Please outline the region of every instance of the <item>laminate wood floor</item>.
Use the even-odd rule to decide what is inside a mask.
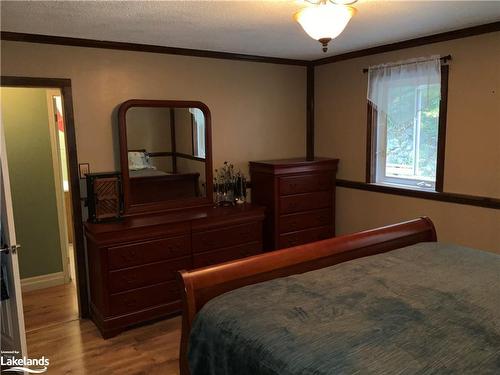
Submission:
[[[50,360],[48,374],[53,375],[79,374],[92,375],[96,374],[165,375],[178,375],[178,355],[180,338],[181,318],[177,317],[172,319],[162,321],[130,330],[108,340],[102,339],[94,324],[88,320],[79,320],[51,326],[46,329],[41,329],[27,334],[28,354],[31,358],[38,358],[43,355]]]
[[[53,325],[78,319],[78,309],[76,289],[75,284],[72,282],[66,284],[22,293],[25,324],[26,331],[29,332]]]
[[[73,283],[41,290],[23,293],[23,300],[27,338],[28,356],[35,359],[44,356],[49,359],[50,363],[47,373],[51,375],[80,375],[119,374],[178,375],[178,355],[180,338],[181,318],[179,317],[132,329],[108,340],[103,340],[95,326],[90,320],[78,320],[76,293]]]

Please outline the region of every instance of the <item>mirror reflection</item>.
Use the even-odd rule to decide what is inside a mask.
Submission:
[[[132,107],[127,110],[125,118],[126,122],[127,144],[129,179],[131,200],[133,204],[149,203],[181,198],[206,197],[205,181],[205,143],[206,139],[205,130],[205,119],[203,111],[198,108],[140,107]]]

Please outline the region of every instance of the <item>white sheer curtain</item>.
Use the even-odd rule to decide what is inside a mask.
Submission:
[[[421,183],[432,188],[432,183],[420,182],[426,178],[432,178],[435,172],[426,172],[423,167],[433,161],[426,162],[432,153],[428,150],[437,148],[437,144],[431,144],[433,140],[437,142],[437,120],[426,120],[427,129],[430,125],[436,133],[436,137],[430,139],[426,138],[425,144],[421,146],[422,113],[430,113],[436,110],[436,103],[440,98],[440,91],[436,91],[436,86],[439,87],[441,80],[441,62],[439,56],[427,57],[374,66],[370,67],[368,73],[368,87],[367,98],[377,112],[373,113],[376,126],[373,130],[376,136],[375,161],[375,182],[384,183],[392,183],[413,185]]]
[[[370,66],[368,72],[368,91],[367,96],[368,100],[379,113],[383,112],[387,114],[389,102],[389,90],[399,87],[412,86],[417,87],[421,86],[429,88],[433,84],[439,84],[441,79],[441,65],[440,56],[430,56],[432,57],[421,58],[374,66]],[[422,107],[426,107],[424,102]]]

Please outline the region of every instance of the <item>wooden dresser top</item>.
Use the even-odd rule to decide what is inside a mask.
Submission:
[[[287,171],[287,173],[299,172],[308,172],[326,170],[336,170],[339,160],[330,158],[317,157],[313,160],[308,160],[304,157],[299,158],[281,159],[275,160],[253,161],[249,162],[251,171],[257,171],[259,172],[279,174]]]
[[[199,226],[203,226],[204,223],[214,223],[234,220],[235,218],[264,217],[265,207],[250,204],[246,203],[228,207],[215,207],[211,206],[198,208],[182,209],[173,211],[125,217],[120,221],[116,222],[102,223],[93,223],[89,222],[85,223],[85,227],[86,231],[94,234],[101,234],[145,227],[186,222],[195,222]]]

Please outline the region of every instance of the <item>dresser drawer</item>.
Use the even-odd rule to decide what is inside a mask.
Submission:
[[[323,227],[315,228],[284,234],[279,236],[279,248],[285,248],[292,247],[298,245],[317,241],[329,238],[333,236],[332,226],[325,226]]]
[[[214,251],[207,252],[195,255],[194,258],[194,267],[198,268],[221,263],[228,261],[246,257],[262,253],[262,242],[255,242],[247,244],[241,245]]]
[[[310,211],[306,212],[286,215],[281,215],[279,222],[279,233],[281,234],[300,230],[310,228],[331,225],[332,219],[332,211],[330,207],[325,209]]]
[[[281,177],[279,180],[280,195],[287,195],[317,191],[330,190],[332,186],[332,177],[330,173],[325,173],[323,174],[315,174],[298,176],[288,177]]]
[[[176,274],[178,270],[191,268],[191,257],[185,257],[183,258],[148,264],[148,265],[133,267],[114,271],[110,271],[108,280],[110,293],[114,293],[128,290],[151,285],[172,280],[175,280]]]
[[[176,301],[180,299],[180,288],[177,281],[169,281],[169,282],[158,284],[152,286],[136,289],[132,291],[124,292],[110,295],[110,311],[111,315],[123,314],[133,312],[150,307]]]
[[[154,240],[108,248],[108,265],[110,270],[124,268],[134,266],[190,255],[190,236],[182,236],[165,239]]]
[[[280,198],[280,213],[283,214],[318,209],[323,208],[327,208],[331,206],[332,192],[328,191],[323,192],[307,193],[296,195],[285,196]]]
[[[221,229],[207,231],[203,232],[193,233],[192,243],[193,251],[196,252],[202,252],[211,250],[250,242],[261,241],[262,239],[262,222],[251,222],[245,224],[228,227]]]

